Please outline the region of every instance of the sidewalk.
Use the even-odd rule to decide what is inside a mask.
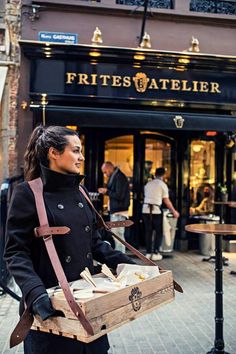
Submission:
[[[109,354],[195,354],[205,354],[214,346],[214,322],[215,304],[214,300],[215,296],[214,291],[214,263],[202,262],[203,256],[193,252],[183,253],[175,252],[173,258],[165,258],[158,264],[163,268],[172,270],[176,281],[180,283],[184,290],[184,294],[176,293],[176,297],[175,301],[120,328],[109,334],[111,347]],[[235,304],[236,294],[236,277],[229,274],[231,270],[236,270],[236,253],[228,253],[224,255],[229,258],[229,266],[224,268],[224,330],[225,350],[231,354],[236,354],[236,308]],[[8,296],[1,296],[0,301],[0,353],[6,354],[23,352],[22,345],[10,350],[8,346],[9,336],[14,326],[18,319],[18,303]]]

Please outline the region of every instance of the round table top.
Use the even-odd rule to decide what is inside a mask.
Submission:
[[[217,234],[226,235],[236,235],[236,225],[234,224],[191,224],[185,226],[185,230],[190,232],[197,233],[207,233],[215,235]]]

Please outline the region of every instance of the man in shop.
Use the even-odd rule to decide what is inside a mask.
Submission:
[[[199,214],[207,214],[214,213],[214,192],[211,186],[205,186],[203,190],[203,198],[199,204],[198,206],[190,208],[190,215]]]
[[[154,176],[151,171],[153,166],[153,162],[150,160],[146,160],[144,164],[144,185],[150,181],[154,179]]]
[[[142,212],[145,229],[146,249],[146,257],[154,261],[158,261],[162,259],[162,256],[159,251],[162,242],[163,232],[163,218],[161,206],[163,202],[167,208],[172,212],[174,218],[178,218],[179,214],[174,207],[172,203],[169,198],[169,194],[168,187],[163,180],[166,170],[162,167],[156,169],[155,174],[155,179],[147,183],[144,188],[144,200]],[[153,234],[155,235],[153,240]]]
[[[119,168],[114,166],[112,162],[107,161],[102,164],[101,169],[104,175],[108,177],[107,187],[98,188],[98,192],[104,195],[108,195],[109,201],[108,209],[110,213],[110,221],[123,221],[128,219],[128,210],[130,202],[130,198],[129,183],[127,178],[123,172]],[[125,227],[120,227],[118,228],[114,228],[113,231],[117,235],[124,240]],[[125,246],[120,243],[119,241],[115,240],[115,249],[119,250],[125,253]]]

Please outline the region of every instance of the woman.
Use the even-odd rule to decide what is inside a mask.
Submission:
[[[79,279],[81,271],[87,266],[93,274],[93,258],[101,263],[105,263],[112,268],[116,268],[118,263],[134,263],[125,255],[112,249],[108,243],[102,241],[96,227],[96,218],[93,210],[79,190],[79,185],[83,178],[80,174],[80,168],[84,160],[81,143],[77,133],[69,129],[58,126],[45,127],[39,126],[33,132],[29,141],[25,155],[25,176],[26,182],[41,176],[43,183],[43,194],[50,226],[67,226],[71,230],[69,235],[53,236],[54,243],[68,282]],[[52,305],[45,289],[59,284],[54,272],[42,238],[34,237],[34,228],[39,225],[34,197],[28,183],[24,182],[16,187],[13,194],[9,211],[7,226],[7,239],[5,257],[10,272],[22,290],[22,302],[20,308],[22,314],[24,301],[33,314],[38,314],[44,320],[57,314]],[[30,331],[24,342],[24,353],[29,354],[53,353],[62,354],[68,353],[85,354],[106,354],[109,348],[109,344],[106,335],[91,343],[87,344],[71,339],[37,331]]]

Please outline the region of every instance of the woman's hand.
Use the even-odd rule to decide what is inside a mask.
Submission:
[[[40,295],[33,303],[31,308],[34,315],[39,315],[43,321],[44,321],[50,317],[59,316],[64,316],[64,315],[61,311],[55,310],[52,306],[51,301],[47,293],[43,293],[45,294]]]

